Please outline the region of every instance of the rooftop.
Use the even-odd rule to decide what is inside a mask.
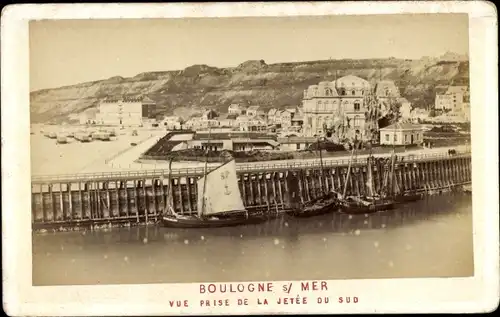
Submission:
[[[381,130],[419,130],[423,128],[421,127],[423,126],[419,125],[408,123],[396,122],[398,123],[396,123],[380,129]]]
[[[381,81],[376,84],[375,94],[378,96],[391,96],[391,97],[400,95],[399,90],[393,81],[385,80]]]
[[[232,132],[225,132],[203,133],[196,133],[193,139],[198,140],[205,140],[210,138],[212,140],[239,139],[243,137],[253,139],[269,139],[267,140],[275,139],[276,136],[260,132],[250,132],[234,131]]]
[[[233,114],[223,113],[225,114],[221,114],[218,118],[220,120],[231,119],[233,120],[237,118],[238,116],[237,114]]]
[[[102,102],[107,103],[113,103],[121,101],[124,102],[141,102],[144,104],[157,104],[147,96],[130,96],[124,95],[119,97],[117,96],[109,97],[111,96],[106,97]]]
[[[318,141],[318,139],[314,137],[306,137],[292,136],[290,137],[281,137],[277,139],[278,142],[284,144],[303,143],[313,143]]]
[[[449,86],[447,92],[450,93],[463,93],[467,91],[468,89],[468,87],[466,86]]]

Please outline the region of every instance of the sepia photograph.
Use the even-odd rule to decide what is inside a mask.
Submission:
[[[410,279],[473,278],[478,269],[475,226],[477,214],[495,211],[474,209],[473,173],[486,173],[472,156],[474,113],[483,106],[472,90],[470,15],[466,12],[448,13],[331,14],[291,16],[190,16],[171,18],[48,18],[27,20],[29,99],[29,144],[26,149],[31,187],[31,211],[20,209],[15,213],[25,213],[31,235],[22,242],[31,255],[30,279],[32,287],[75,286],[192,284],[200,299],[192,300],[188,293],[165,299],[164,309],[196,307],[192,312],[210,313],[209,309],[233,305],[266,310],[271,299],[258,298],[245,305],[244,294],[285,292],[272,299],[274,312],[298,309],[306,313],[308,301],[333,313],[339,304],[356,305],[368,296],[356,293],[357,285],[344,295],[335,282],[372,280],[371,292],[377,292],[377,280]]]

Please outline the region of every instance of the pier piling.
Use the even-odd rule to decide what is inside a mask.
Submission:
[[[146,173],[141,177],[133,177],[110,175],[109,178],[67,180],[61,181],[54,179],[32,180],[32,227],[57,226],[64,225],[73,226],[84,224],[91,226],[102,222],[115,223],[142,223],[158,219],[162,213],[169,194],[169,189],[172,185],[174,209],[181,214],[189,214],[197,212],[197,181],[200,174],[177,174],[172,176],[171,182],[166,181],[162,174],[148,177]],[[289,179],[296,183],[296,191],[299,200],[304,202],[317,197],[323,192],[332,190],[343,192],[347,176],[347,164],[321,167],[317,165],[296,167],[276,168],[271,163],[269,168],[242,171],[238,172],[239,184],[244,204],[250,211],[255,210],[274,213],[289,208]],[[471,183],[471,158],[470,153],[433,158],[428,156],[408,161],[397,161],[395,168],[395,180],[401,190],[423,192],[430,190],[444,190]],[[359,160],[353,165],[345,194],[367,194],[368,167],[365,161]],[[373,187],[378,193],[385,182],[384,178],[388,168],[387,160],[379,159],[372,164]]]

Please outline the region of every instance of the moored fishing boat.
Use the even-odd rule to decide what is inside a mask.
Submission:
[[[92,139],[97,140],[106,141],[110,141],[110,136],[108,132],[102,131],[97,131],[92,133]]]
[[[81,142],[91,142],[92,139],[91,138],[87,132],[83,131],[80,131],[74,134],[74,139]]]
[[[56,143],[59,144],[64,144],[68,143],[68,140],[66,135],[62,133],[60,133],[56,135]]]
[[[402,193],[402,194],[394,196],[394,201],[397,203],[405,203],[414,202],[423,199],[423,194],[419,193]]]
[[[221,165],[207,173],[207,158],[206,156],[204,172],[204,176],[198,180],[198,191],[197,214],[187,215],[181,215],[176,212],[173,207],[172,200],[173,195],[171,181],[171,168],[169,168],[169,192],[166,209],[162,221],[164,226],[182,228],[209,228],[233,226],[260,223],[266,220],[263,216],[257,215],[250,215],[244,205],[241,196],[236,173],[236,164],[234,158]]]
[[[293,208],[288,214],[295,217],[310,217],[324,214],[335,211],[337,210],[338,204],[337,197],[335,193],[331,192],[322,192],[320,196],[306,202],[300,202],[297,207]],[[320,139],[318,139],[318,145],[320,156],[321,175],[323,179],[324,172],[322,156],[322,150],[321,146]],[[299,192],[298,197],[302,197]]]
[[[352,159],[354,155],[355,147],[353,147],[353,151],[352,153],[345,184],[343,194],[337,193],[341,212],[353,214],[370,213],[387,210],[394,208],[394,200],[375,193],[373,186],[372,163],[373,157],[370,155],[367,159],[367,181],[366,185],[367,191],[367,195],[361,196],[362,195],[356,196],[352,195],[350,196],[346,196],[346,191],[351,169]]]
[[[394,200],[396,204],[408,203],[420,200],[423,198],[423,194],[414,192],[405,192],[401,191],[397,182],[395,178],[395,164],[396,158],[394,148],[391,154],[391,166],[388,172],[390,176],[386,175],[384,179],[383,193],[388,197]],[[387,181],[388,179],[390,183],[390,186],[388,186]]]
[[[287,213],[295,217],[310,217],[324,214],[332,212],[337,211],[338,207],[338,200],[336,194],[332,192],[328,193],[320,197],[303,204],[300,208],[293,209]]]
[[[166,213],[163,217],[163,225],[168,227],[189,228],[207,228],[233,226],[257,223],[265,221],[265,217],[254,215],[250,215],[244,206],[239,189],[236,174],[236,165],[234,159],[231,160],[211,171],[198,180],[198,191],[200,194],[197,205],[198,213],[194,215],[181,215],[176,213],[170,202]]]

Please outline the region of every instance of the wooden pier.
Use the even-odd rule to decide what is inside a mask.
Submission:
[[[197,191],[197,180],[203,173],[202,169],[184,169],[173,171],[170,185],[167,178],[168,171],[149,171],[118,173],[86,174],[51,177],[32,177],[32,225],[34,229],[51,228],[96,227],[107,225],[127,225],[153,223],[160,219],[169,192],[168,187],[173,186],[173,200],[176,211],[181,214],[196,213]],[[316,197],[324,190],[343,191],[348,165],[347,161],[324,162],[322,171],[319,163],[285,164],[274,164],[270,162],[260,165],[238,166],[239,184],[245,206],[251,211],[258,210],[274,214],[285,211],[287,207],[287,178],[292,177],[297,180],[302,198],[306,200]],[[430,192],[449,189],[471,183],[471,153],[463,153],[454,155],[428,155],[404,157],[396,163],[395,175],[399,186],[405,191]],[[347,194],[363,194],[366,190],[367,168],[366,159],[359,159],[353,164],[352,173],[347,188]],[[388,158],[380,158],[371,166],[377,192],[381,188],[385,171],[389,168]]]

